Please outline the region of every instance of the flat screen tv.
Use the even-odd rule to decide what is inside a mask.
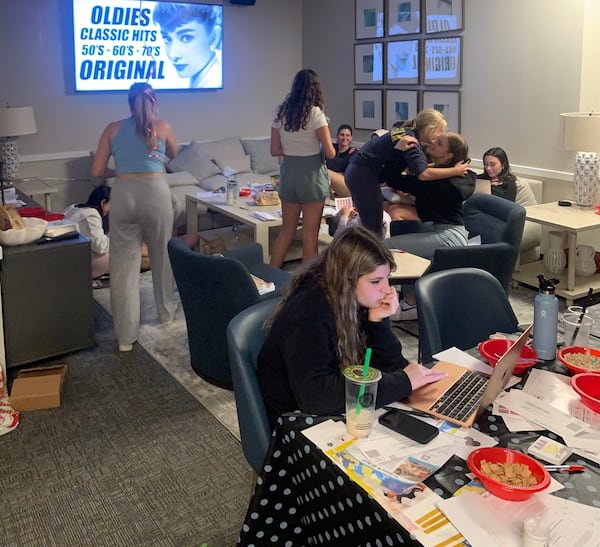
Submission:
[[[133,83],[145,81],[158,90],[183,90],[216,89],[223,87],[222,35],[223,31],[223,6],[215,4],[129,0],[73,0],[73,10],[75,81],[75,91],[87,92],[127,90]]]

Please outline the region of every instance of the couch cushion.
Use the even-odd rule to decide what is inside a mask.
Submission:
[[[244,155],[242,158],[238,157],[230,157],[218,154],[214,157],[214,161],[221,170],[225,170],[227,168],[233,169],[239,173],[242,172],[247,172],[251,170],[251,165],[250,156]]]
[[[244,159],[246,153],[241,144],[239,137],[231,137],[212,141],[202,141],[197,143],[200,151],[208,158],[213,159],[217,157],[236,158]]]
[[[203,153],[201,146],[196,141],[192,141],[188,146],[184,147],[180,153],[174,158],[168,162],[166,167],[168,172],[174,172],[187,171],[200,182],[213,175],[220,173],[220,169],[211,159],[211,157]]]
[[[525,207],[538,204],[535,196],[531,188],[527,179],[517,178],[516,183],[516,197],[515,202]]]
[[[194,185],[199,181],[192,174],[187,171],[180,171],[166,174],[166,179],[169,187],[185,186]]]
[[[270,137],[265,137],[263,138],[255,138],[241,139],[241,143],[245,151],[251,158],[251,165],[252,171],[260,174],[264,174],[280,170],[279,161],[277,157],[271,155],[270,150]]]

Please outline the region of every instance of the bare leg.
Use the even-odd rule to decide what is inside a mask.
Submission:
[[[343,173],[336,172],[328,170],[329,177],[331,190],[335,193],[336,197],[350,197],[351,194],[346,185]]]
[[[280,268],[284,261],[290,246],[293,240],[297,230],[302,205],[297,203],[282,202],[282,226],[280,231],[273,246],[270,263],[273,266]]]
[[[302,234],[303,250],[303,262],[311,259],[318,254],[318,240],[324,204],[324,202],[311,202],[302,204],[303,224]]]
[[[420,220],[415,206],[411,205],[396,203],[391,203],[386,201],[384,204],[384,208],[388,213],[393,221],[398,220]]]

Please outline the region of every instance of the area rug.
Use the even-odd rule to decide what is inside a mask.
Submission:
[[[232,391],[219,388],[210,384],[199,377],[191,368],[185,319],[181,304],[177,293],[178,308],[174,321],[169,325],[160,324],[155,311],[151,271],[140,274],[141,314],[141,321],[138,343],[157,361],[225,427],[235,436],[240,439],[234,395]],[[94,299],[107,311],[111,313],[109,288],[94,289]]]

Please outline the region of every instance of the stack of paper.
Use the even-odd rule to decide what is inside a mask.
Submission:
[[[61,236],[65,234],[77,231],[77,223],[67,219],[60,219],[62,220],[49,221],[46,228],[44,235],[47,237],[56,237]]]

